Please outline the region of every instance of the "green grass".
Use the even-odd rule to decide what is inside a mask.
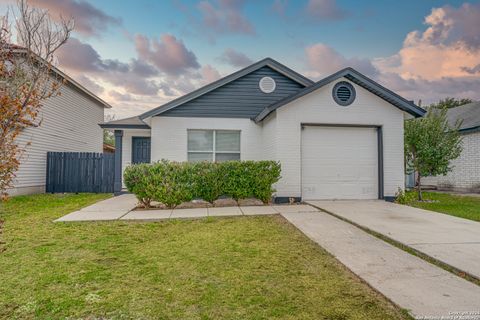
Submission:
[[[423,196],[424,200],[432,200],[435,202],[422,202],[414,201],[409,203],[411,206],[438,212],[476,221],[480,221],[480,197],[476,197],[433,192],[423,192]]]
[[[106,197],[105,195],[38,195],[13,198],[1,208],[0,218],[5,221],[3,228],[4,253],[0,253],[0,318],[11,319],[96,319],[100,318],[117,319],[404,319],[409,317],[351,274],[330,255],[307,238],[279,216],[220,218],[169,221],[160,223],[137,223],[115,222],[91,223],[53,223],[52,220],[81,207]]]

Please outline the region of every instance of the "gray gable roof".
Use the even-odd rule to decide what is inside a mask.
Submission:
[[[448,109],[447,114],[447,118],[450,125],[453,126],[458,122],[456,121],[462,121],[459,130],[461,132],[466,132],[473,131],[480,128],[480,101],[479,101]]]
[[[121,129],[150,129],[150,126],[149,126],[142,120],[137,116],[133,116],[135,117],[126,118],[118,120],[115,120],[104,123],[99,124],[99,126],[106,129],[110,128]]]
[[[163,117],[201,117],[224,118],[244,118],[251,119],[255,117],[266,107],[286,97],[296,93],[306,87],[274,70],[268,66],[264,66],[246,75],[193,99],[166,111],[160,114]],[[275,90],[270,93],[266,93],[262,92],[259,86],[259,82],[264,77],[269,77],[275,80],[276,86]]]
[[[422,117],[426,112],[425,110],[417,106],[412,102],[407,100],[360,73],[352,68],[348,67],[337,72],[323,79],[291,96],[285,98],[265,108],[254,120],[257,122],[261,121],[272,112],[278,108],[307,94],[312,92],[337,79],[344,77],[371,92],[388,102],[402,110],[416,117]]]
[[[178,107],[204,95],[216,89],[226,85],[236,80],[246,76],[266,67],[290,79],[301,87],[298,89],[312,85],[314,81],[312,81],[289,68],[278,62],[270,58],[266,58],[262,60],[236,72],[183,96],[176,99],[161,106],[144,113],[138,117],[142,120],[146,118],[162,114],[162,116],[168,111]],[[286,92],[285,95],[292,94],[292,92]],[[174,116],[173,111],[169,116]],[[277,100],[283,98],[283,97],[277,97]],[[247,117],[253,117],[250,113]],[[257,114],[261,111],[258,109]],[[240,116],[245,118],[246,115]]]

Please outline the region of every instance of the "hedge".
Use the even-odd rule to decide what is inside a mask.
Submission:
[[[230,161],[218,163],[206,162],[191,163],[187,162],[175,162],[164,160],[150,164],[136,164],[128,166],[124,173],[124,182],[128,190],[134,194],[145,207],[150,207],[152,201],[157,201],[164,204],[171,209],[183,202],[187,202],[196,199],[202,199],[212,203],[221,196],[228,196],[237,200],[252,197],[258,198],[267,204],[270,200],[274,191],[273,186],[280,178],[280,163],[273,161]]]

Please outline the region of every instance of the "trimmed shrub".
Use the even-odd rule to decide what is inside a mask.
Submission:
[[[225,179],[224,168],[215,163],[209,162],[203,161],[205,162],[199,162],[194,164],[195,179],[194,192],[194,198],[199,198],[212,203],[221,196],[224,192],[224,183]]]
[[[137,164],[135,165],[131,165],[126,168],[124,172],[124,183],[128,190],[136,196],[140,203],[144,205],[147,209],[150,207],[152,199],[149,192],[150,176],[150,164]]]
[[[280,179],[280,163],[273,161],[230,161],[219,163],[204,162],[196,163],[163,161],[150,164],[138,164],[127,167],[124,173],[125,184],[130,192],[134,193],[141,203],[149,208],[151,201],[159,201],[171,209],[183,202],[188,202],[195,198],[199,198],[212,203],[222,195],[230,196],[236,200],[252,197],[258,198],[265,203],[269,202],[274,191],[272,185]]]
[[[191,201],[194,196],[194,183],[193,168],[191,163],[169,162],[164,160],[159,162],[152,164],[149,171],[149,183],[147,192],[153,200],[160,202],[166,205],[167,207],[172,208],[184,202]]]

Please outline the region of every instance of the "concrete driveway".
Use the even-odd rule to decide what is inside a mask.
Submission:
[[[443,214],[378,200],[366,201],[308,201],[309,204],[346,219],[359,225],[384,235],[396,241],[413,248],[423,253],[480,279],[480,223]]]

